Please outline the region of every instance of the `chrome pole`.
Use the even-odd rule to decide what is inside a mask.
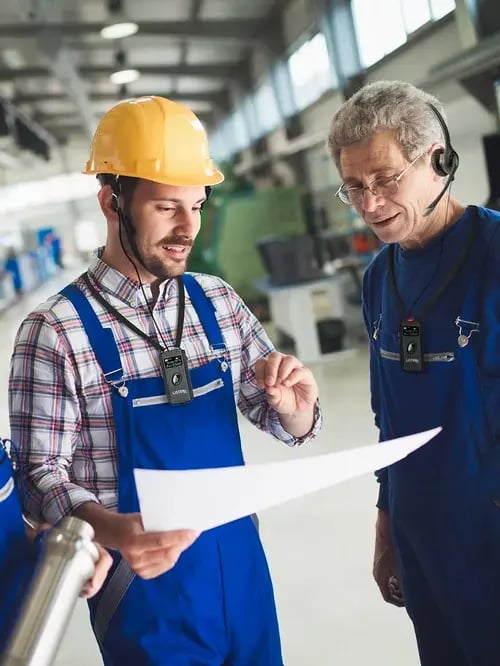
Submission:
[[[64,517],[57,526],[51,529],[45,538],[45,546],[24,603],[20,611],[19,618],[8,642],[5,653],[0,659],[0,666],[51,666],[61,640],[84,584],[94,575],[98,554],[97,548],[93,542],[94,530],[89,524],[75,517]]]

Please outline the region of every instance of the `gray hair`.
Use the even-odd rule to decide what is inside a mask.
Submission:
[[[443,107],[437,98],[408,83],[400,81],[377,81],[363,87],[348,100],[334,115],[328,138],[328,148],[337,167],[339,170],[341,149],[373,137],[375,133],[381,130],[390,130],[394,132],[405,158],[410,161],[431,146],[434,142],[443,140],[443,133],[439,122],[428,104],[433,104],[444,117]]]

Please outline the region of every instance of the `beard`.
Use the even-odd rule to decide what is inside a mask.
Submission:
[[[131,244],[127,237],[126,241],[134,257],[139,260],[140,264],[149,274],[154,276],[157,280],[164,281],[182,275],[186,270],[187,261],[193,241],[185,237],[177,237],[171,236],[154,245],[142,243],[140,239],[135,238]],[[177,257],[169,255],[166,246],[182,246],[186,248],[182,256]]]

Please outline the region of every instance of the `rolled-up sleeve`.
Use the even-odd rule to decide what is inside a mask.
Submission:
[[[254,369],[255,364],[259,359],[268,357],[275,349],[261,324],[240,299],[234,294],[242,338],[241,381],[238,402],[238,406],[243,415],[258,428],[291,447],[308,442],[316,436],[322,426],[322,416],[319,401],[315,405],[313,422],[311,430],[305,436],[298,438],[293,436],[284,429],[281,423],[279,414],[268,404],[265,391],[259,388],[257,384]]]
[[[98,501],[94,495],[72,481],[70,473],[74,448],[78,440],[81,417],[77,389],[76,373],[63,337],[46,311],[32,315],[25,319],[16,336],[9,377],[9,406],[11,438],[19,453],[21,472],[22,493],[26,511],[33,517],[53,524],[63,516],[72,513],[76,507],[87,501]]]

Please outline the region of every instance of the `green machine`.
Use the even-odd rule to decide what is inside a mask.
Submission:
[[[276,187],[257,191],[253,191],[249,185],[237,180],[227,167],[222,171],[229,175],[223,183],[214,189],[202,216],[202,228],[193,248],[187,270],[218,275],[227,281],[248,304],[261,300],[261,296],[253,286],[254,281],[268,277],[256,246],[260,239],[271,236],[287,236],[304,235],[306,227],[305,216],[299,190],[294,187]]]
[[[225,180],[213,190],[208,202],[204,207],[201,220],[201,228],[190,255],[188,269],[190,271],[210,274],[224,277],[222,270],[218,262],[217,250],[219,245],[219,239],[225,207],[228,199],[253,192],[253,187],[236,176],[231,163],[221,163],[220,167],[225,176]]]

